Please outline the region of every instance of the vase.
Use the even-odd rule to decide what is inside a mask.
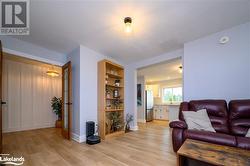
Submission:
[[[62,121],[60,120],[56,120],[55,125],[56,128],[62,128]]]

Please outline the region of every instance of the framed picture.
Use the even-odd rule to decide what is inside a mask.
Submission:
[[[137,106],[141,106],[142,104],[142,93],[141,86],[142,88],[141,84],[137,84]]]

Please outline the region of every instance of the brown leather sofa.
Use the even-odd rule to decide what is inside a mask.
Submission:
[[[172,137],[173,149],[176,153],[186,139],[191,139],[203,141],[217,144],[230,146],[242,148],[250,150],[250,138],[245,137],[247,132],[250,127],[250,100],[234,100],[230,101],[228,107],[225,100],[195,100],[188,102],[182,102],[180,106],[179,121],[172,121],[169,125],[172,129]],[[207,131],[189,130],[186,128],[188,127],[183,117],[182,111],[196,111],[202,109],[206,109],[211,122],[214,129],[215,129],[216,133]]]

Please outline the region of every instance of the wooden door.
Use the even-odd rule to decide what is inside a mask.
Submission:
[[[69,62],[63,66],[62,69],[62,136],[65,138],[70,140],[71,138],[71,127],[72,109],[72,75],[71,62]]]
[[[2,100],[2,73],[3,59],[2,44],[0,39],[0,153],[2,153],[2,104],[4,104],[4,102]]]

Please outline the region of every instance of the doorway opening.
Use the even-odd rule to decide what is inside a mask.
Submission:
[[[1,128],[3,133],[7,133],[53,127],[59,127],[64,138],[70,139],[71,133],[71,109],[72,105],[71,94],[71,63],[69,62],[63,66],[59,66],[42,62],[35,60],[7,53],[1,52],[2,57],[1,61],[2,67],[1,75],[2,85],[1,87],[2,91],[2,109],[1,116],[2,124]],[[52,107],[52,100],[55,96],[58,100],[58,108],[56,115]],[[58,111],[61,107],[61,111],[58,115]],[[59,121],[60,119],[61,123],[54,123]]]
[[[153,122],[162,124],[167,125],[171,121],[178,119],[179,106],[182,101],[183,97],[182,82],[182,62],[181,58],[178,58],[156,64],[141,68],[137,70],[137,121],[140,123],[144,123]]]

